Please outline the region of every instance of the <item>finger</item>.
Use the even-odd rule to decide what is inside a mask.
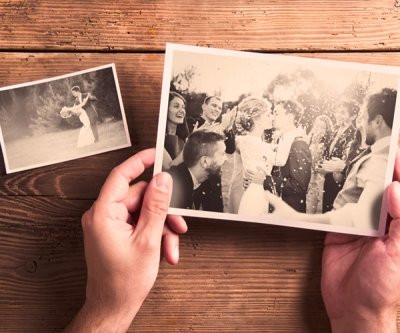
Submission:
[[[272,193],[268,191],[266,191],[265,194],[266,195],[268,199],[270,204],[275,208],[279,207],[283,203],[282,199]]]
[[[172,265],[176,265],[178,263],[179,259],[179,236],[168,228],[168,226],[164,226],[163,239],[163,255],[165,259],[168,263]]]
[[[348,234],[336,233],[328,232],[326,235],[324,243],[325,246],[334,245],[342,245],[344,244],[353,242],[361,238],[360,237],[360,236]]]
[[[165,220],[166,220],[167,212],[170,202],[172,191],[172,177],[167,173],[161,172],[152,179],[146,189],[136,229],[136,236],[141,237],[152,244],[159,244],[161,241],[162,232]]]
[[[126,207],[129,213],[133,213],[137,211],[138,210],[143,199],[144,194],[147,186],[147,182],[143,181],[141,181],[129,187],[127,195],[123,201],[122,200],[123,203]]]
[[[389,230],[387,242],[394,245],[399,249],[400,247],[400,219],[395,219],[391,221]]]
[[[185,221],[182,216],[174,215],[168,215],[167,217],[167,221],[169,228],[173,231],[178,234],[186,233],[188,229],[187,225]]]
[[[139,152],[116,167],[111,172],[101,190],[98,200],[105,203],[122,201],[127,195],[129,187],[129,183],[140,175],[143,171],[154,163],[155,153],[155,149],[153,148]]]
[[[397,181],[391,183],[388,189],[388,208],[390,216],[394,219],[399,219],[400,217],[400,183]]]
[[[394,180],[400,181],[400,150],[398,149],[397,151],[395,163],[394,174]]]

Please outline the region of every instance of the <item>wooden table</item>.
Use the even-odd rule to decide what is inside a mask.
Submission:
[[[393,65],[400,65],[400,0],[355,1],[351,0],[261,1],[257,0],[119,1],[114,0],[64,1],[35,0],[11,1],[0,0],[0,86],[14,84],[59,75],[112,62],[116,62],[133,148],[125,149],[9,175],[2,170],[0,184],[0,332],[59,332],[72,318],[84,300],[86,276],[80,217],[96,197],[100,187],[111,168],[141,149],[155,145],[165,41],[232,49],[294,54],[303,56]],[[189,218],[189,232],[181,239],[181,262],[176,268],[162,264],[157,282],[131,327],[131,332],[219,332],[228,331],[251,332],[328,332],[330,328],[320,293],[321,256],[324,236],[322,232],[247,223],[208,220]],[[152,172],[147,172],[143,178],[149,179]]]

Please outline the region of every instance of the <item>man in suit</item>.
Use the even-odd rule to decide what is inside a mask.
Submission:
[[[308,144],[305,140],[305,135],[304,131],[296,126],[301,116],[301,109],[297,104],[291,101],[282,101],[275,104],[274,109],[275,116],[274,125],[277,131],[282,133],[282,140],[288,142],[292,142],[286,164],[282,167],[274,166],[271,175],[266,178],[264,182],[264,188],[281,196],[284,201],[297,211],[302,212],[306,212],[306,195],[311,176],[311,165],[312,159]]]
[[[397,92],[392,89],[386,88],[379,92],[370,96],[361,116],[362,127],[364,132],[365,143],[371,147],[364,151],[351,162],[348,174],[342,189],[338,194],[333,204],[333,210],[324,214],[299,214],[273,195],[268,194],[271,204],[275,207],[274,214],[282,217],[312,222],[350,227],[356,227],[358,231],[368,231],[377,229],[380,218],[381,203],[385,187],[385,181],[387,164]]]
[[[176,166],[171,167],[167,172],[173,177],[173,190],[171,202],[171,207],[189,209],[198,209],[205,210],[203,206],[202,193],[208,188],[204,188],[205,183],[210,177],[220,175],[221,168],[226,159],[225,150],[224,137],[218,133],[200,130],[191,133],[185,144],[183,151],[183,162]]]
[[[191,132],[198,130],[210,131],[224,136],[224,140],[226,147],[226,153],[231,154],[235,151],[234,135],[231,129],[234,116],[233,112],[228,112],[221,116],[222,110],[222,100],[217,96],[207,96],[202,105],[202,112],[200,116],[190,117],[187,120],[190,133]],[[222,212],[223,208],[221,177],[220,173],[219,174],[211,175],[209,177],[202,186],[203,190],[200,195],[200,199],[202,208],[207,211]]]
[[[327,153],[328,161],[324,162],[319,170],[321,173],[325,173],[324,191],[323,198],[323,204],[322,211],[325,212],[330,211],[333,207],[333,203],[337,195],[342,188],[345,180],[341,173],[349,161],[348,160],[350,148],[355,139],[356,131],[354,124],[360,110],[359,105],[353,101],[347,101],[340,104],[340,106],[335,114],[336,122],[336,133],[329,145],[329,150]]]
[[[72,94],[75,98],[75,104],[81,104],[87,97],[88,99],[87,101],[82,107],[86,112],[88,116],[93,134],[95,138],[95,142],[99,141],[98,126],[99,116],[95,106],[95,101],[98,99],[90,93],[82,93],[80,87],[78,86],[74,86],[70,89]]]

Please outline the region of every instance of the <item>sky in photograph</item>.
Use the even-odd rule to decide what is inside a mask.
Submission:
[[[370,73],[364,71],[338,68],[331,65],[326,66],[303,64],[295,64],[285,60],[286,56],[281,56],[279,60],[263,59],[248,59],[240,57],[215,55],[194,53],[178,51],[174,51],[173,66],[173,75],[184,72],[185,68],[192,66],[196,67],[196,74],[191,83],[191,90],[198,92],[203,92],[211,95],[217,92],[221,92],[221,98],[225,101],[235,101],[242,93],[249,93],[255,96],[261,97],[264,91],[272,80],[279,74],[289,74],[301,69],[309,69],[313,71],[317,79],[323,81],[325,86],[331,87],[340,93],[356,78],[360,81],[368,79]],[[375,73],[374,71],[371,75],[371,83],[370,92],[374,92],[386,87],[398,89],[398,75]]]

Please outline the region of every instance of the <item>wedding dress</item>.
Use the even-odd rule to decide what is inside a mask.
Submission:
[[[279,144],[264,142],[260,137],[249,135],[245,136],[237,137],[236,143],[240,153],[242,164],[242,179],[248,179],[247,174],[251,171],[260,174],[271,175],[273,166],[283,166],[286,164],[295,135],[286,135],[281,138]],[[263,178],[258,182],[251,182],[243,194],[239,205],[238,214],[257,216],[267,214],[269,210],[269,200],[267,199],[263,184]],[[238,174],[237,170],[234,174]]]
[[[87,114],[83,108],[79,108],[77,111],[79,112],[79,119],[83,125],[80,130],[78,138],[77,145],[78,148],[86,146],[94,143],[95,142],[95,138],[92,130],[89,118]]]
[[[249,135],[246,136],[238,137],[237,142],[240,152],[243,168],[243,177],[247,179],[246,175],[250,172],[260,174],[270,175],[276,155],[274,148],[276,145],[264,142],[260,137]],[[263,178],[258,182],[251,182],[244,192],[239,205],[238,214],[255,216],[267,214],[269,207],[269,202],[265,194],[265,191],[263,185]]]

